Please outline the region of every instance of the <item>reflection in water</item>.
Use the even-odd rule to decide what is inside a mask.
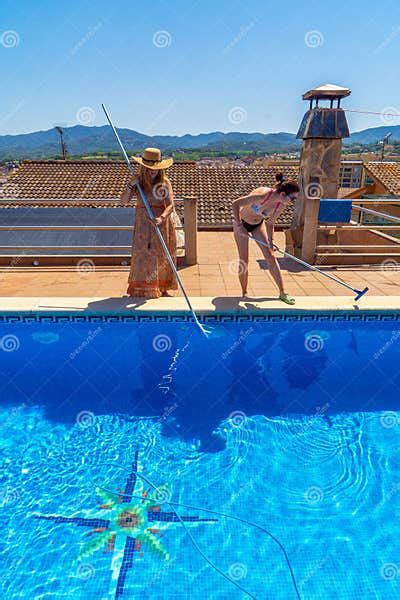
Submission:
[[[19,351],[2,354],[2,398],[12,406],[41,406],[50,420],[71,425],[85,415],[117,414],[129,417],[152,418],[161,425],[164,435],[175,437],[205,451],[219,451],[226,445],[222,436],[214,434],[233,412],[247,416],[322,415],[327,422],[333,413],[350,411],[395,410],[398,405],[396,358],[397,344],[387,342],[393,338],[393,324],[381,322],[370,330],[362,323],[352,325],[350,331],[345,323],[325,322],[323,328],[305,323],[284,323],[218,324],[219,336],[207,339],[199,334],[194,324],[159,323],[91,325],[84,323],[44,325],[43,330],[47,337],[39,336],[40,324],[13,325],[12,329],[19,341]],[[42,341],[50,338],[59,341],[49,344]],[[93,330],[98,333],[93,337],[88,334]]]
[[[12,334],[18,338],[18,350],[1,354],[0,456],[2,461],[0,525],[4,534],[0,550],[0,589],[3,597],[108,598],[117,580],[111,576],[109,555],[102,550],[89,558],[95,567],[93,576],[85,580],[77,575],[76,558],[88,540],[78,518],[93,518],[86,510],[98,511],[101,519],[111,509],[97,506],[96,485],[121,487],[121,470],[131,467],[136,451],[140,451],[140,469],[151,481],[167,484],[173,499],[188,505],[224,511],[267,527],[284,543],[300,584],[303,599],[317,600],[333,596],[351,600],[371,589],[377,598],[400,598],[400,578],[387,578],[398,547],[396,519],[400,509],[398,351],[391,323],[355,324],[350,331],[346,324],[330,322],[319,328],[306,323],[220,324],[223,335],[206,341],[190,324],[100,324],[99,328],[80,323],[46,325],[45,336],[30,335],[41,331],[37,324],[12,325]],[[208,598],[215,600],[243,597],[209,569],[181,528],[165,526],[163,544],[172,558],[162,570],[147,550],[125,558],[129,563],[122,599],[175,597]],[[279,550],[243,525],[220,518],[216,524],[195,526],[197,543],[225,573],[240,573],[245,587],[257,598],[287,599],[290,581]],[[33,514],[66,516],[77,519],[75,528],[49,519],[34,520]],[[122,564],[125,549],[117,535],[113,551]]]

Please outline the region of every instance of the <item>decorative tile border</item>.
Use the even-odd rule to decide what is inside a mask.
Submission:
[[[339,311],[297,312],[292,311],[284,313],[264,312],[257,314],[243,314],[233,313],[207,314],[201,315],[201,321],[205,323],[247,323],[270,322],[364,322],[389,322],[400,321],[400,311]],[[183,323],[194,322],[190,314],[157,313],[149,314],[138,313],[132,314],[70,314],[45,313],[32,313],[20,314],[6,313],[0,314],[0,323],[89,323],[93,324],[104,323],[164,323],[168,322]]]

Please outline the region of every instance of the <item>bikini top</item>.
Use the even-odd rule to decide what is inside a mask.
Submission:
[[[280,201],[274,206],[269,207],[267,204],[269,199],[276,190],[272,188],[266,193],[264,199],[256,203],[250,204],[252,211],[263,218],[269,219],[275,216],[275,215],[282,206],[284,202]]]

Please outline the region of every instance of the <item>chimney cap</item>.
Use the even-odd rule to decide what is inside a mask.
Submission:
[[[330,100],[331,99],[338,99],[346,97],[351,94],[351,89],[342,87],[332,84],[325,84],[318,87],[312,89],[304,93],[302,97],[303,100],[324,99]]]

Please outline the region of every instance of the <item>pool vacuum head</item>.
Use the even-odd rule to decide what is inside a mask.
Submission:
[[[365,287],[364,290],[360,291],[361,290],[356,290],[354,291],[358,293],[357,294],[355,298],[355,301],[358,301],[362,296],[368,292],[369,288],[367,287]]]

